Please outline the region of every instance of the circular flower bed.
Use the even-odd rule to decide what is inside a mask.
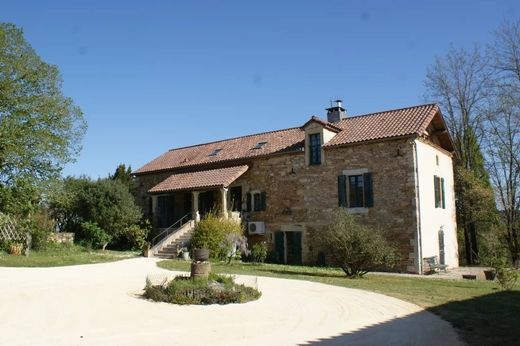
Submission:
[[[235,283],[232,277],[214,274],[209,274],[209,278],[194,278],[179,276],[175,277],[172,281],[159,285],[152,285],[151,281],[147,278],[143,296],[148,299],[155,301],[184,305],[199,305],[220,304],[243,303],[256,300],[261,296],[261,292],[251,287]]]

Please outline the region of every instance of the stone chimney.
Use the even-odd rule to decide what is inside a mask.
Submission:
[[[342,106],[342,100],[335,100],[336,106],[325,109],[327,110],[327,118],[328,122],[335,123],[340,121],[346,118],[347,116],[346,111]]]

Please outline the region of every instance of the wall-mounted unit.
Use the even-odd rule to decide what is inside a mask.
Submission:
[[[265,234],[265,223],[262,221],[256,221],[254,222],[249,222],[248,225],[248,234],[253,235],[261,235]]]

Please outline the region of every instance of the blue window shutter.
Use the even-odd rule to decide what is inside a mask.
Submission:
[[[445,195],[444,180],[445,182],[444,178],[441,178],[440,182],[441,188],[442,207],[444,209],[446,208],[445,199]]]
[[[266,209],[266,192],[261,192],[261,199],[260,197],[261,202],[261,206],[260,210],[265,211]]]
[[[364,175],[363,173],[364,189],[364,207],[368,208],[373,207],[373,190],[372,173],[365,173]]]
[[[344,175],[339,175],[338,178],[338,205],[341,207],[347,207],[346,194],[346,176]]]
[[[247,200],[247,212],[253,211],[252,210],[252,197],[251,193],[248,192],[246,196]]]
[[[440,188],[440,179],[436,176],[434,176],[434,192],[435,204],[435,208],[437,208],[441,207]]]

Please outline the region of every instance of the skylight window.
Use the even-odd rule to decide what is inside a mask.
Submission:
[[[223,149],[221,148],[217,148],[219,149],[214,149],[213,152],[212,152],[207,156],[217,156]]]
[[[260,149],[264,147],[267,143],[267,141],[260,141],[262,142],[258,142],[252,149]]]

